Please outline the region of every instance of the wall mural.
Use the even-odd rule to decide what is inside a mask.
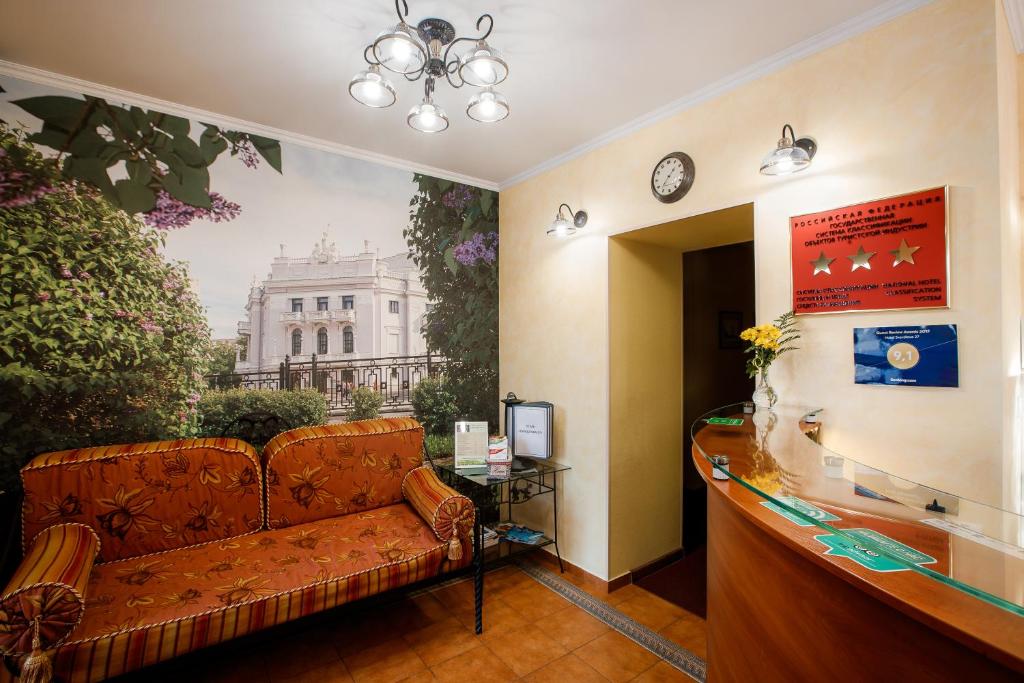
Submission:
[[[497,193],[133,106],[0,76],[0,450],[0,491],[16,481],[16,470],[34,454],[55,449],[220,433],[224,406],[210,398],[228,389],[313,395],[336,420],[351,415],[362,394],[385,413],[411,413],[415,401],[436,432],[444,431],[445,416],[464,415],[497,423]]]

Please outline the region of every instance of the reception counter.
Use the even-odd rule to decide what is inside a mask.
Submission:
[[[739,405],[725,407],[702,417],[693,427],[693,459],[708,485],[708,681],[1024,681],[1024,550],[1020,546],[1022,517],[909,482],[828,450],[819,443],[825,424],[806,422],[806,410],[785,407],[749,415]]]

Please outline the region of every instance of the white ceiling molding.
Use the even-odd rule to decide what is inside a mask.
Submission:
[[[872,10],[807,39],[718,81],[652,111],[501,182],[500,188],[505,189],[601,147],[689,108],[722,95],[738,87],[786,67],[790,64],[864,33],[893,19],[929,4],[933,0],[891,0]],[[1004,0],[1009,15],[1009,5],[1015,5],[1024,17],[1024,0]]]
[[[1024,0],[1003,0],[1004,9],[1009,27],[1017,53],[1024,54]]]
[[[406,160],[268,126],[100,84],[0,59],[0,74],[39,84],[102,98],[216,125],[228,129],[252,133],[297,145],[371,162],[416,173],[420,173],[496,191],[499,185],[491,181],[480,179],[425,165],[418,165]]]

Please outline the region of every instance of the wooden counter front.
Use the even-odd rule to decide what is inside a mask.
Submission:
[[[801,527],[761,505],[765,499],[738,482],[712,479],[712,467],[698,449],[732,456],[730,440],[698,433],[692,456],[708,487],[708,682],[859,681],[1024,681],[1024,618],[914,571],[874,572],[846,558],[823,555],[825,547],[813,537],[828,532],[818,527]],[[857,524],[856,512],[842,510],[843,518]]]

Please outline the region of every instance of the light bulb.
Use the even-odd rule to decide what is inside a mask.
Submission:
[[[363,105],[375,108],[380,108],[389,106],[397,100],[394,88],[390,82],[383,78],[377,65],[372,65],[367,69],[357,73],[349,83],[349,92],[352,97]]]
[[[486,87],[471,98],[466,110],[467,115],[473,120],[486,123],[491,123],[499,121],[507,117],[511,111],[507,98],[490,87]]]
[[[428,133],[433,133],[440,132],[446,129],[449,124],[447,116],[443,110],[435,105],[429,98],[425,98],[422,102],[411,109],[407,118],[407,122],[409,126],[418,131]]]
[[[471,68],[478,77],[481,82],[491,85],[495,83],[496,79],[496,75],[494,67],[487,61],[483,60],[479,60],[472,63]]]

